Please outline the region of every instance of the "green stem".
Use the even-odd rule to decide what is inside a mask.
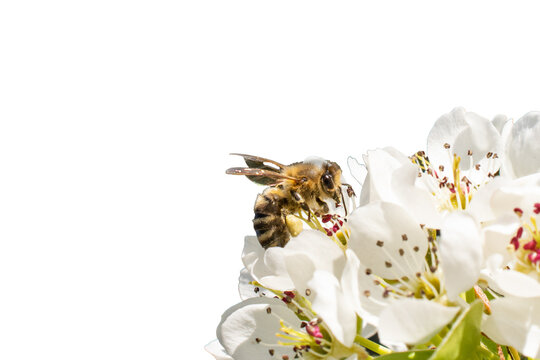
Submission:
[[[441,336],[438,334],[436,335],[431,339],[431,343],[437,347],[440,345],[443,340]]]
[[[355,337],[355,342],[360,345],[380,355],[383,355],[392,353],[393,352],[389,349],[368,339],[364,338],[360,336]]]

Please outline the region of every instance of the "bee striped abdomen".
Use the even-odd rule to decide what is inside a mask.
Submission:
[[[273,246],[279,246],[283,247],[288,241],[290,236],[282,211],[284,200],[282,196],[273,188],[267,188],[263,193],[258,195],[255,203],[254,210],[255,216],[253,220],[254,229],[261,245],[266,249]]]

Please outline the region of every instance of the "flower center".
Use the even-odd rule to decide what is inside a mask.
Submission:
[[[275,335],[279,340],[275,343],[266,343],[263,338],[256,337],[255,342],[260,346],[266,347],[271,357],[278,353],[278,348],[283,347],[291,349],[294,354],[294,359],[302,358],[315,360],[327,358],[336,354],[344,355],[343,357],[349,356],[358,351],[358,349],[350,348],[345,347],[336,340],[326,326],[322,319],[318,317],[311,307],[311,303],[308,299],[311,294],[311,290],[306,289],[305,296],[300,296],[297,291],[280,291],[267,289],[276,294],[276,298],[281,299],[296,315],[301,321],[300,328],[289,323],[278,315],[269,306],[266,310],[267,316],[273,316],[278,318],[280,326],[279,330]],[[289,355],[283,355],[282,360],[289,360]]]
[[[369,268],[365,270],[365,274],[371,277],[375,286],[376,287],[371,289],[381,293],[382,298],[393,298],[395,299],[408,297],[412,298],[432,300],[444,305],[448,305],[442,274],[442,270],[439,267],[439,260],[437,255],[436,238],[437,234],[435,229],[426,229],[429,235],[428,238],[429,249],[421,271],[415,273],[413,277],[404,276],[398,277],[394,280],[383,279],[372,272]],[[364,292],[365,297],[369,297],[376,294],[369,290]],[[398,263],[391,258],[389,263]],[[417,251],[414,247],[413,251]]]
[[[443,146],[448,150],[448,155],[453,168],[447,169],[442,165],[436,166],[430,163],[430,162],[424,151],[419,151],[411,157],[412,162],[416,164],[419,168],[419,176],[428,189],[437,200],[439,211],[446,211],[463,210],[467,208],[472,198],[474,192],[482,185],[490,181],[495,176],[497,165],[497,154],[489,152],[484,160],[484,164],[474,164],[472,151],[469,150],[467,155],[470,169],[467,173],[474,176],[473,181],[466,176],[462,176],[462,170],[460,166],[462,159],[456,154],[451,154],[449,143]]]
[[[537,216],[540,212],[540,203],[535,203],[532,211],[534,215],[532,215],[527,219],[525,219],[523,210],[519,208],[515,208],[514,211],[521,221],[521,225],[512,238],[508,247],[511,252],[513,252],[516,259],[516,263],[515,270],[525,273],[533,271],[540,273],[540,232],[537,225]]]

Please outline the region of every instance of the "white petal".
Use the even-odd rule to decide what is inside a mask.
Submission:
[[[263,256],[264,250],[255,236],[246,236],[244,239],[244,246],[242,256],[242,261],[246,267],[246,268],[250,268],[257,260]]]
[[[368,334],[379,325],[379,316],[382,311],[388,304],[392,298],[383,298],[384,291],[381,286],[376,286],[372,277],[366,274],[366,268],[361,264],[353,250],[346,249],[347,259],[347,263],[341,279],[341,286],[345,297],[349,299],[356,313],[362,318],[363,323],[362,335]],[[369,296],[364,295],[367,290]]]
[[[330,273],[337,278],[340,278],[346,261],[343,251],[327,236],[319,231],[311,230],[305,230],[297,237],[290,240],[283,250],[287,271],[295,289],[302,295],[308,287],[307,283],[312,279],[313,275],[316,270],[325,271]]]
[[[426,235],[419,225],[406,210],[396,204],[381,202],[373,202],[355,210],[351,215],[348,222],[351,232],[349,243],[349,248],[355,252],[362,264],[373,270],[373,273],[387,279],[394,279],[405,276],[412,276],[416,273],[423,270],[424,258],[427,251],[427,239]]]
[[[518,218],[515,214],[509,214],[500,217],[491,223],[486,225],[483,227],[484,239],[484,257],[487,259],[493,255],[497,255],[501,256],[501,262],[506,265],[510,262],[512,258],[511,254],[507,250],[507,248],[510,243],[510,241],[516,232],[520,225]]]
[[[478,224],[472,216],[464,212],[452,212],[447,215],[441,229],[440,250],[441,266],[443,271],[447,293],[450,300],[456,299],[460,293],[469,289],[475,284],[479,276],[483,257],[482,246],[482,236]]]
[[[312,292],[309,299],[312,303],[313,310],[322,318],[338,341],[347,347],[351,346],[356,335],[356,329],[357,321],[356,314],[352,305],[344,295],[339,282],[333,275],[325,271],[315,271],[312,279],[307,283]]]
[[[536,297],[538,302],[540,302],[540,283],[535,279],[525,274],[511,270],[498,271],[494,276],[494,280],[500,289],[506,294],[526,298]]]
[[[300,331],[300,321],[291,310],[287,308],[281,300],[266,298],[251,298],[240,303],[230,308],[222,315],[222,319],[217,329],[217,336],[219,341],[224,348],[227,354],[229,354],[236,360],[249,360],[263,358],[268,356],[269,349],[274,350],[275,357],[280,358],[285,355],[292,359],[295,355],[292,348],[278,345],[277,343],[279,339],[276,335],[280,329],[280,319],[283,319],[287,325],[292,327],[296,330]],[[260,344],[256,340],[257,338],[261,340]],[[266,310],[270,308],[270,313]]]
[[[360,163],[356,158],[349,156],[347,160],[347,165],[348,163],[349,170],[353,178],[357,181],[360,186],[361,187],[362,187],[366,178],[367,174],[367,170],[365,165]]]
[[[513,346],[521,353],[526,356],[533,358],[540,358],[540,301],[537,299],[525,299],[506,297],[491,301],[491,308],[492,314],[486,317],[481,329],[494,341],[499,344]]]
[[[521,208],[524,212],[524,217],[526,218],[532,214],[533,204],[540,201],[540,173],[526,176],[512,181],[512,182],[502,186],[493,193],[490,202],[494,216],[501,216],[507,214],[513,214],[515,208]]]
[[[481,186],[477,192],[474,195],[467,209],[479,222],[485,222],[483,221],[493,220],[496,216],[491,206],[491,199],[494,193],[501,188],[508,185],[512,182],[509,178],[498,176],[485,185]]]
[[[247,236],[245,239],[244,248],[242,256],[242,260],[246,268],[250,273],[254,280],[266,287],[278,290],[286,290],[292,288],[293,284],[290,278],[286,268],[283,248],[279,247],[274,247],[265,251],[260,244],[255,236]]]
[[[336,275],[336,277],[340,277],[342,271],[345,263],[344,253],[334,241],[320,231],[312,230],[305,230],[296,237],[290,240],[284,248],[284,252],[289,261],[296,256],[302,255],[306,257],[313,266],[320,270],[328,271]],[[288,261],[287,265],[290,269],[291,265]]]
[[[440,117],[435,123],[428,136],[427,150],[431,163],[437,165],[443,165],[446,171],[452,169],[452,155],[455,154],[462,159],[469,158],[468,151],[472,152],[473,165],[479,163],[483,160],[488,152],[500,154],[502,149],[502,140],[500,134],[490,121],[472,112],[467,112],[462,108],[457,108],[450,112]],[[471,164],[467,161],[463,161],[460,167],[464,171],[468,170]],[[445,149],[445,144],[450,145],[450,149]],[[493,171],[497,172],[498,166]]]
[[[243,300],[254,297],[259,297],[264,296],[273,297],[274,293],[270,292],[263,288],[262,289],[252,284],[254,279],[249,271],[245,268],[243,268],[240,273],[239,279],[239,283],[238,288],[241,300]]]
[[[241,299],[244,300],[253,297],[257,297],[260,295],[255,292],[255,286],[251,284],[253,280],[254,280],[249,271],[245,268],[243,268],[240,273],[239,280],[238,289]]]
[[[459,307],[447,307],[431,301],[423,299],[404,299],[395,302],[386,308],[381,315],[379,329],[379,336],[382,343],[395,344],[400,343],[411,344],[418,344],[426,342],[436,334],[453,319],[460,309]]]
[[[503,129],[505,125],[509,120],[507,116],[500,114],[496,116],[491,120],[492,125],[496,128],[499,133],[502,133]]]
[[[216,360],[234,360],[231,356],[226,353],[225,350],[220,344],[218,340],[214,340],[206,345],[204,348],[208,352],[215,357]]]
[[[516,177],[520,177],[532,174],[540,171],[540,143],[538,140],[540,137],[540,112],[530,112],[521,118],[512,126],[510,134],[506,140],[505,149],[505,154],[511,165],[511,172]]]
[[[362,190],[361,199],[361,204],[367,204],[367,200],[371,202],[378,200],[395,203],[409,210],[412,216],[416,218],[418,223],[426,224],[429,227],[438,228],[440,224],[440,218],[436,210],[436,205],[434,197],[431,194],[424,186],[418,186],[417,182],[419,170],[417,166],[412,163],[409,158],[395,149],[390,147],[386,148],[369,151],[365,159],[368,169],[368,173],[367,180]]]
[[[369,200],[372,201],[378,200],[395,201],[395,195],[392,188],[392,173],[406,164],[414,166],[406,156],[391,148],[370,150],[364,157],[364,161],[367,167],[370,187],[369,192]]]
[[[284,251],[282,247],[274,247],[266,250],[261,261],[256,262],[251,270],[251,274],[259,283],[268,288],[279,290],[286,290],[292,288],[293,284],[286,267]]]

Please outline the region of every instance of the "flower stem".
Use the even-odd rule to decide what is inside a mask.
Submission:
[[[380,355],[383,355],[392,353],[393,352],[389,349],[383,346],[363,337],[359,336],[355,337],[355,342],[360,345]]]

